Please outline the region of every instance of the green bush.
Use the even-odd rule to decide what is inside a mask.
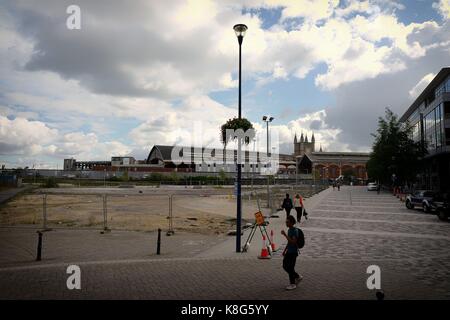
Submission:
[[[44,188],[55,188],[59,187],[55,177],[48,177],[41,186]]]
[[[149,177],[148,176],[147,180],[152,181],[159,181],[163,180],[163,174],[159,173],[151,173]]]

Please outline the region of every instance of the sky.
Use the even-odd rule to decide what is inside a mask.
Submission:
[[[266,128],[261,116],[274,116],[269,129],[277,135],[280,152],[292,153],[294,134],[315,134],[317,150],[321,144],[323,151],[370,152],[379,116],[383,116],[386,107],[401,115],[440,70],[450,64],[450,0],[374,0],[370,1],[338,0],[239,0],[220,1],[204,0],[126,1],[104,0],[5,0],[0,2],[0,163],[9,167],[61,168],[65,157],[83,160],[108,160],[113,156],[133,156],[137,159],[145,159],[154,144],[220,146],[219,128],[227,120],[237,116],[238,96],[238,43],[232,27],[239,22],[249,26],[242,45],[242,114],[252,122],[259,135],[264,135]],[[67,29],[67,8],[75,3],[80,9],[81,29]]]

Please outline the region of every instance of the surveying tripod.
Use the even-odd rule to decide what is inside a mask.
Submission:
[[[259,198],[256,192],[258,209],[259,211],[255,215],[255,216],[259,214],[260,216],[258,220],[258,216],[254,223],[251,227],[251,231],[242,249],[242,252],[247,252],[248,248],[249,247],[255,233],[256,233],[256,228],[260,230],[262,236],[265,236],[268,241],[268,247],[270,254],[272,251],[272,243],[268,233],[266,229],[266,226],[270,223],[266,221],[264,221],[264,217],[263,217],[261,212]]]

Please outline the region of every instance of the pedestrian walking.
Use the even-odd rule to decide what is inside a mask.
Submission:
[[[381,186],[379,182],[377,185],[377,194],[381,194],[380,193]]]
[[[339,190],[340,192],[340,186],[341,184],[339,180],[337,183],[338,192]]]
[[[336,186],[336,182],[334,179],[332,186],[333,184],[333,191],[335,191]]]
[[[284,200],[283,201],[282,208],[285,209],[286,213],[286,217],[288,217],[289,216],[291,211],[293,207],[292,199],[290,198],[289,194],[286,194],[286,196]]]
[[[286,225],[288,229],[287,235],[283,229],[280,233],[285,236],[288,242],[284,250],[283,255],[283,269],[288,273],[289,277],[290,284],[286,288],[286,290],[291,290],[295,289],[303,277],[296,272],[295,269],[296,260],[298,255],[298,249],[297,240],[299,235],[300,230],[294,227],[295,223],[295,218],[290,215],[286,218]]]
[[[294,207],[296,211],[297,217],[297,222],[299,223],[301,222],[301,218],[303,214],[303,201],[302,197],[298,194],[296,194],[296,195],[293,202],[294,202]]]

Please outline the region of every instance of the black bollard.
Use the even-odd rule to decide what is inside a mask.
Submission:
[[[161,238],[161,230],[159,227],[158,232],[157,247],[157,255],[160,255]]]
[[[377,300],[379,301],[383,301],[385,297],[385,295],[383,291],[381,290],[377,290],[376,295]]]
[[[37,231],[38,235],[38,239],[37,256],[36,261],[41,261],[42,244],[42,237],[43,233],[41,231]]]

